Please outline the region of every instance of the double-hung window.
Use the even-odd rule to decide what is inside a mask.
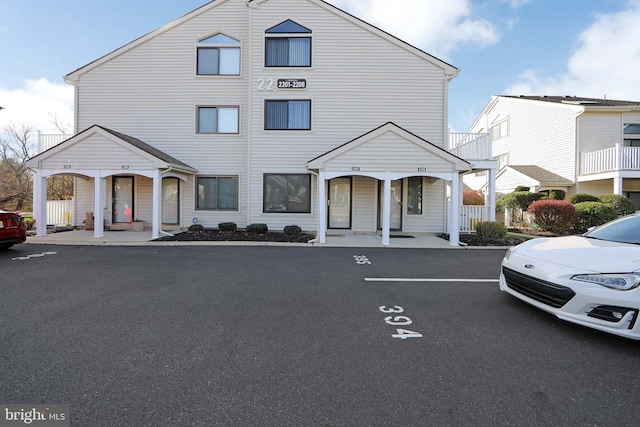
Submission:
[[[278,25],[266,30],[265,51],[265,67],[311,67],[311,30],[300,25],[290,20],[288,20]]]
[[[234,106],[197,106],[197,133],[238,133],[239,125],[239,108]]]
[[[196,178],[197,183],[196,185],[197,189],[196,206],[196,210],[237,210],[238,206],[238,178],[234,176],[201,176]]]
[[[240,42],[230,37],[220,34],[213,36],[199,41],[197,49],[197,75],[240,75]]]
[[[311,100],[265,100],[265,130],[311,130]]]

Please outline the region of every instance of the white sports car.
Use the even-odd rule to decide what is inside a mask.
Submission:
[[[640,214],[633,214],[602,225],[580,236],[573,236],[532,239],[508,250],[502,262],[500,278],[500,289],[532,305],[555,315],[560,319],[632,339],[640,340],[640,322],[638,318],[640,307]]]

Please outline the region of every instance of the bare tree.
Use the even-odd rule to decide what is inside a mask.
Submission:
[[[32,183],[31,174],[25,163],[35,152],[34,131],[32,126],[25,124],[18,126],[10,124],[4,128],[4,134],[0,136],[0,207],[10,210],[20,211],[32,208]]]
[[[71,200],[73,193],[73,177],[66,175],[52,175],[47,181],[47,196],[48,200]],[[49,113],[54,127],[62,134],[68,135],[70,126],[62,123],[55,113]]]

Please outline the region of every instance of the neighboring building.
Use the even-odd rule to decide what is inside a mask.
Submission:
[[[498,172],[495,186],[498,193],[512,192],[518,185],[530,186],[532,191],[559,189],[567,191],[567,195],[582,193],[597,195],[612,193],[628,196],[640,209],[640,102],[560,96],[494,96],[470,128],[471,132],[492,132],[493,144],[493,157],[498,163]],[[467,185],[477,188],[486,182],[486,178],[465,179]]]
[[[450,136],[448,132],[448,84],[460,72],[456,68],[321,0],[215,0],[152,32],[68,74],[64,79],[75,86],[75,136],[33,157],[27,164],[35,171],[34,196],[36,218],[44,213],[46,177],[56,174],[75,175],[75,225],[80,226],[87,212],[95,218],[95,237],[101,237],[105,227],[127,229],[136,218],[151,224],[153,238],[163,231],[187,227],[196,222],[211,228],[229,220],[242,227],[252,223],[265,223],[274,231],[293,224],[317,233],[322,244],[328,230],[358,233],[382,233],[382,244],[389,244],[390,232],[423,233],[451,232],[451,245],[458,245],[462,174],[481,169],[495,176],[488,134]],[[39,236],[47,231],[37,222]]]

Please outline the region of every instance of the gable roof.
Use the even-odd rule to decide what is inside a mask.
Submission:
[[[322,169],[326,163],[343,155],[356,148],[376,139],[380,136],[389,132],[394,134],[420,148],[424,152],[455,166],[456,170],[471,170],[471,165],[469,162],[422,138],[415,134],[408,131],[392,122],[388,122],[380,126],[317,157],[309,161],[306,166],[310,169]],[[390,152],[395,152],[394,147],[389,147]],[[388,158],[384,161],[392,162]],[[362,161],[366,161],[363,157]]]
[[[130,145],[165,164],[164,167],[172,167],[185,172],[197,173],[196,169],[160,150],[136,138],[104,127],[99,125],[94,125],[51,148],[30,158],[27,162],[27,166],[34,167],[41,161],[63,151],[68,148],[96,133],[100,133],[104,135],[108,134],[113,136],[127,144]]]
[[[520,95],[516,96],[512,95],[500,95],[501,97],[539,101],[572,105],[584,106],[586,107],[590,106],[607,107],[621,107],[640,106],[640,102],[634,101],[615,100],[570,96],[532,96]]]
[[[107,62],[184,23],[230,0],[212,0],[175,20],[144,35],[85,65],[67,74],[64,78],[67,83],[74,84],[81,75]],[[452,65],[384,31],[373,25],[366,22],[323,0],[297,0],[301,1],[308,1],[326,9],[338,16],[387,40],[402,48],[419,56],[434,65],[444,70],[446,77],[450,80],[458,75],[460,70]],[[256,7],[270,0],[245,0],[248,7]]]
[[[497,174],[496,179],[508,170],[512,170],[533,180],[538,182],[542,186],[548,186],[552,185],[563,186],[572,186],[574,183],[570,180],[536,165],[507,165]]]

